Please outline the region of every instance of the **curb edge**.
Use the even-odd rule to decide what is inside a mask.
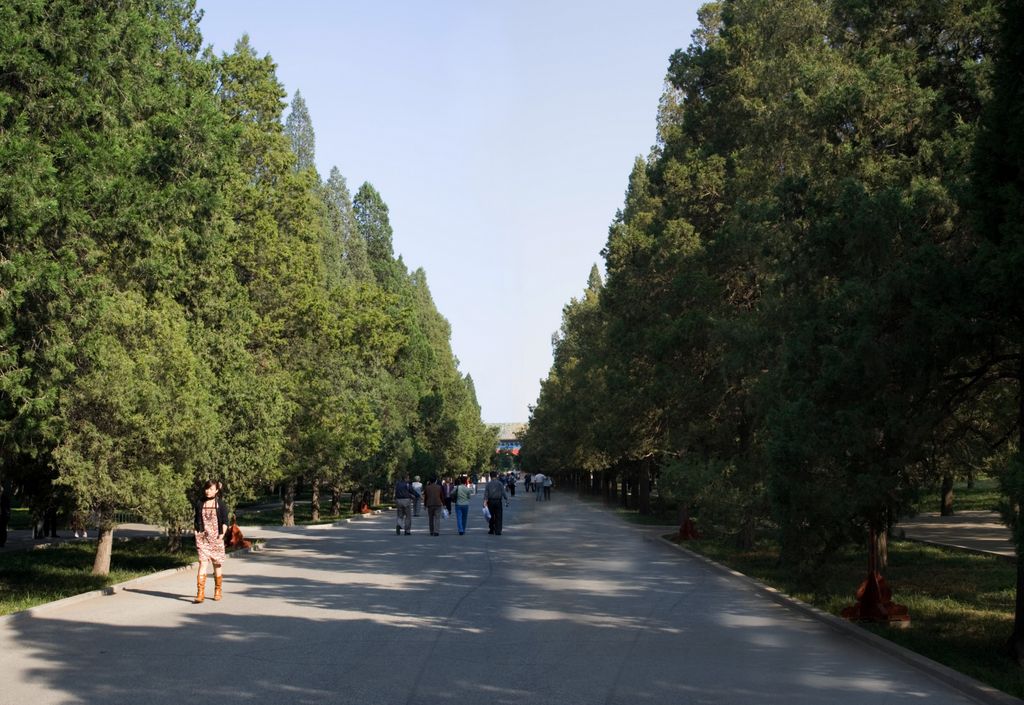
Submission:
[[[660,541],[703,563],[710,568],[735,579],[749,588],[766,595],[780,605],[791,608],[827,625],[833,629],[882,651],[950,686],[963,695],[986,705],[1019,705],[1024,701],[871,632],[843,619],[804,602],[768,585],[671,541],[659,534]]]
[[[190,564],[141,576],[119,583],[102,588],[45,603],[5,615],[0,616],[0,624],[16,620],[36,617],[43,613],[56,609],[73,605],[93,598],[114,595],[128,588],[133,586],[179,573],[198,569],[199,561],[194,561]],[[263,549],[249,548],[231,552],[230,556],[239,557],[243,554],[263,551]]]

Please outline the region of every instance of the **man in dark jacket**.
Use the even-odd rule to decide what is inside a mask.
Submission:
[[[396,483],[394,497],[397,509],[397,516],[396,535],[400,535],[404,529],[405,535],[410,535],[411,531],[412,507],[413,498],[416,494],[409,480],[409,476],[407,475]]]
[[[441,512],[444,505],[443,496],[443,488],[436,476],[430,480],[423,490],[424,498],[424,507],[427,509],[430,532],[430,536],[439,536]]]
[[[491,472],[490,480],[485,487],[485,500],[490,514],[489,527],[489,534],[500,535],[502,531],[503,505],[507,505],[509,498],[507,487],[498,477],[497,472]]]

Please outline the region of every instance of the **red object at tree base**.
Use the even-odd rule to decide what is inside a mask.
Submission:
[[[700,538],[700,533],[698,532],[692,519],[688,517],[681,524],[679,530],[679,540],[692,540]]]
[[[878,572],[874,571],[867,576],[856,592],[857,603],[844,609],[841,614],[843,618],[853,621],[884,623],[901,628],[909,626],[910,618],[907,607],[891,601],[891,590],[884,579]]]
[[[891,602],[892,591],[877,569],[877,533],[873,529],[869,533],[869,558],[868,575],[856,591],[856,603],[844,609],[841,614],[843,618],[854,621],[881,623],[900,628],[909,627],[910,619],[908,607]]]

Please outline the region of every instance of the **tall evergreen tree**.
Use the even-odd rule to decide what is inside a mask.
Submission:
[[[175,526],[188,509],[185,490],[218,467],[232,425],[220,409],[246,373],[244,345],[246,310],[230,266],[222,194],[235,142],[213,98],[210,66],[197,58],[201,42],[192,4],[130,2],[109,10],[61,2],[41,14],[33,3],[4,5],[4,57],[15,61],[4,68],[4,121],[13,128],[0,134],[0,153],[5,163],[4,199],[20,191],[30,197],[11,201],[6,221],[17,229],[5,233],[5,290],[14,293],[3,308],[5,365],[15,372],[2,393],[6,423],[4,464],[20,455],[51,467],[78,507],[98,513],[101,533],[93,572],[108,572],[114,508],[144,511],[154,520]],[[77,48],[75,52],[45,51],[56,38]],[[6,188],[26,179],[31,190]],[[228,368],[239,374],[221,379],[216,374]],[[243,353],[238,361],[228,362],[229,351]]]
[[[333,242],[329,248],[325,246],[325,259],[332,261],[336,258],[340,258],[339,270],[359,281],[370,281],[373,277],[369,264],[365,241],[360,233],[356,220],[351,196],[345,178],[336,167],[332,167],[329,177],[324,186],[325,197]]]
[[[354,214],[358,229],[366,245],[366,251],[370,267],[377,278],[378,282],[392,284],[394,256],[393,241],[393,231],[390,223],[388,208],[380,194],[369,182],[362,184],[353,199]]]
[[[1024,134],[1020,128],[1024,118],[1024,81],[1020,70],[1024,63],[1024,8],[1018,2],[1002,2],[998,49],[995,54],[992,98],[986,108],[973,158],[974,170],[973,208],[980,239],[971,269],[980,330],[973,331],[979,348],[957,372],[959,378],[975,385],[983,380],[988,387],[1002,388],[997,394],[1015,402],[1004,409],[1001,427],[1017,431],[999,475],[1006,501],[1003,513],[1012,529],[1017,551],[1017,572],[1014,625],[1009,642],[1010,652],[1024,666],[1024,286],[1020,272],[1024,271]]]
[[[309,111],[300,91],[297,90],[291,104],[290,112],[285,122],[285,133],[289,139],[295,157],[294,170],[299,171],[310,169],[316,170],[315,159],[315,134]]]

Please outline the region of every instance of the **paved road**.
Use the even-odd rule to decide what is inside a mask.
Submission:
[[[942,544],[974,551],[996,554],[1012,558],[1017,555],[1010,531],[997,512],[968,510],[970,511],[959,511],[952,516],[944,517],[936,513],[928,513],[902,520],[895,528],[896,535],[903,531],[907,537],[932,543]]]
[[[920,671],[897,662],[845,634],[788,609],[657,540],[654,533],[625,524],[607,512],[556,492],[550,504],[519,494],[508,511],[503,536],[488,536],[477,506],[471,511],[470,532],[459,538],[450,519],[439,538],[428,536],[419,517],[412,537],[395,536],[392,518],[384,516],[339,527],[264,531],[268,549],[228,561],[224,601],[190,604],[195,576],[185,572],[147,582],[128,591],[0,621],[0,701],[3,705],[243,703],[477,704],[610,704],[752,703],[763,704],[922,703],[948,705],[972,702]]]

